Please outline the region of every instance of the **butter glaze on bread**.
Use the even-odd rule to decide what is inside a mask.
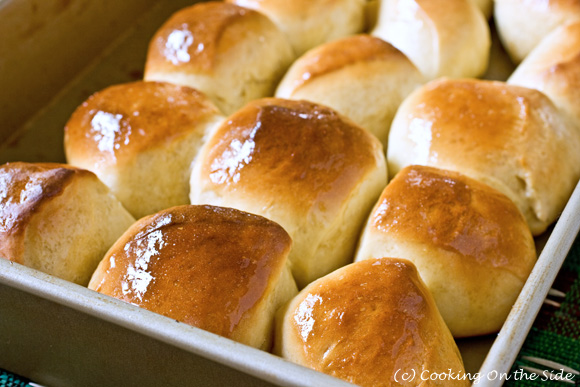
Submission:
[[[65,128],[65,150],[68,162],[73,165],[91,170],[99,176],[133,215],[138,218],[175,205],[188,204],[189,184],[192,162],[207,136],[224,118],[213,104],[199,91],[186,87],[156,82],[134,82],[112,86],[96,93],[76,109]]]
[[[556,29],[542,40],[530,53],[510,77],[507,83],[539,90],[549,97],[554,103],[559,108],[572,119],[580,133],[580,20],[562,26]]]
[[[394,174],[407,165],[418,164],[456,171],[492,186],[512,199],[524,215],[533,234],[538,236],[555,220],[564,207],[580,177],[580,133],[558,110],[548,98],[536,90],[495,82],[475,80],[448,80],[444,79],[429,83],[409,96],[402,104],[393,122],[390,133],[388,155],[390,173]]]
[[[508,197],[488,186],[455,172],[420,166],[409,166],[398,173],[385,189],[370,216],[359,245],[356,261],[387,256],[406,258],[413,262],[434,298],[444,320],[455,338],[493,333],[500,329],[535,263],[536,255],[534,240],[521,213]]]
[[[236,208],[266,217],[282,225],[295,242],[290,257],[293,273],[299,286],[303,286],[315,279],[351,261],[358,233],[368,213],[386,183],[386,165],[381,144],[375,137],[329,108],[308,102],[277,99],[262,99],[251,103],[230,117],[220,126],[201,151],[192,174],[190,199],[192,204],[209,204]]]
[[[178,11],[160,28],[152,39],[149,47],[145,69],[145,81],[163,81],[193,87],[205,93],[225,115],[231,114],[251,100],[273,95],[276,85],[294,58],[294,53],[284,34],[265,16],[258,12],[231,4],[213,1],[196,4]]]
[[[477,77],[483,75],[487,67],[491,42],[488,22],[472,0],[444,0],[435,2],[430,0],[383,0],[380,7],[379,19],[372,34],[390,43],[408,56],[429,81],[442,76],[457,77]]]
[[[87,284],[93,271],[108,249],[115,241],[134,221],[131,215],[127,212],[104,184],[91,172],[65,165],[48,163],[36,164],[14,162],[0,166],[0,256],[24,265],[81,285]]]
[[[274,314],[277,308],[296,294],[297,290],[286,263],[286,259],[291,245],[291,239],[279,225],[264,218],[232,209],[207,206],[178,206],[141,219],[122,236],[109,251],[92,277],[89,288],[177,320],[258,348],[267,349],[271,346]]]
[[[494,9],[495,24],[502,44],[512,59],[514,63],[518,64],[529,54],[540,41],[558,27],[575,20],[580,20],[580,0],[495,0]]]
[[[276,352],[288,360],[331,375],[361,386],[392,386],[401,383],[401,374],[415,372],[416,377],[404,386],[468,386],[470,381],[422,381],[421,376],[426,369],[429,374],[451,371],[457,375],[465,375],[464,367],[458,350],[448,329],[445,325],[429,292],[420,278],[413,264],[406,260],[385,258],[357,262],[342,268],[316,281],[301,291],[277,317],[277,333]]]
[[[386,148],[390,125],[398,107],[405,97],[425,82],[423,76],[411,61],[400,51],[378,38],[367,35],[358,35],[327,43],[311,50],[297,60],[291,67],[278,87],[276,94],[278,98],[302,99],[328,106],[349,118],[375,135]]]
[[[285,33],[298,57],[308,50],[324,43],[358,33],[362,32],[365,25],[365,0],[231,0],[226,0],[226,2],[256,10],[266,15]]]

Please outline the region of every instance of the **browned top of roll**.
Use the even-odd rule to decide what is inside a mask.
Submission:
[[[314,283],[298,296],[301,301],[292,308],[292,341],[297,343],[292,349],[303,359],[304,365],[347,380],[358,385],[391,385],[395,373],[399,368],[409,372],[413,369],[420,371],[426,367],[432,371],[452,369],[456,372],[461,371],[456,367],[462,367],[455,348],[454,358],[447,358],[453,341],[442,321],[432,298],[421,281],[413,264],[403,259],[370,259],[350,265]]]
[[[356,35],[327,43],[310,51],[300,58],[299,67],[292,70],[297,73],[302,73],[301,77],[293,80],[293,85],[295,89],[322,75],[333,72],[342,68],[362,62],[381,61],[399,61],[410,62],[408,58],[400,51],[388,43],[378,38],[368,35]]]
[[[170,17],[156,33],[150,42],[147,60],[147,68],[156,70],[171,69],[176,67],[187,68],[208,73],[212,71],[219,59],[219,54],[225,52],[241,40],[246,39],[248,35],[264,33],[264,28],[275,28],[272,22],[265,16],[253,10],[221,2],[214,1],[199,3],[180,10]]]
[[[81,159],[86,157],[99,159],[103,162],[120,161],[125,160],[142,151],[169,143],[180,137],[201,127],[199,123],[218,115],[219,111],[203,94],[191,88],[167,83],[141,81],[112,86],[94,94],[76,109],[65,128],[65,147],[68,158]]]
[[[327,208],[344,199],[344,192],[350,192],[368,172],[376,168],[381,151],[381,144],[369,133],[329,108],[305,101],[294,101],[272,98],[253,101],[230,117],[217,131],[207,144],[207,150],[199,161],[202,165],[202,176],[207,176],[206,185],[217,192],[225,190],[240,190],[260,195],[264,193],[281,201],[291,202],[296,209],[311,209],[316,203]]]
[[[15,238],[22,235],[32,216],[39,211],[43,204],[52,198],[60,195],[75,176],[84,176],[96,178],[94,174],[88,171],[62,164],[48,163],[35,163],[13,162],[0,166],[0,254],[9,259],[15,260],[19,259],[17,252],[13,250],[17,245]]]
[[[409,166],[400,171],[383,192],[371,216],[371,226],[382,232],[386,232],[404,241],[423,244],[455,253],[477,265],[506,269],[525,280],[529,272],[529,261],[520,258],[531,250],[531,257],[535,256],[533,242],[522,214],[511,200],[503,194],[488,186],[458,173],[424,166]]]
[[[208,206],[178,206],[141,219],[128,230],[107,253],[89,284],[90,288],[194,326],[228,337],[244,317],[274,285],[272,281],[273,275],[282,271],[292,240],[280,225],[261,217],[233,209]]]

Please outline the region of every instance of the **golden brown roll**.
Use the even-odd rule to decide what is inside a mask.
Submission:
[[[534,240],[521,213],[509,198],[495,189],[458,173],[424,166],[409,166],[400,171],[385,189],[370,216],[359,245],[356,257],[356,261],[386,256],[406,258],[413,262],[434,298],[440,312],[451,332],[456,337],[475,336],[494,332],[500,329],[535,263],[536,255]]]
[[[261,349],[270,349],[272,342],[274,312],[298,292],[287,265],[287,257],[291,244],[291,238],[279,225],[264,218],[232,209],[207,206],[177,206],[139,220],[116,242],[99,265],[90,281],[89,288],[171,318]]]
[[[126,229],[134,222],[133,218],[100,180],[91,172],[61,164],[42,163],[38,164],[15,162],[0,166],[0,256],[7,259],[84,286],[89,282],[90,277],[107,250]]]
[[[297,56],[301,55],[308,50],[321,44],[340,38],[362,32],[365,25],[365,0],[237,0],[226,0],[226,2],[256,10],[267,16],[285,33]]]
[[[495,0],[494,12],[495,24],[503,45],[515,64],[521,62],[542,39],[557,27],[571,21],[580,19],[580,2],[576,0]]]
[[[135,82],[110,87],[93,95],[76,110],[65,127],[65,150],[68,162],[73,165],[93,171],[105,182],[129,211],[138,218],[175,205],[189,204],[189,179],[193,160],[208,134],[224,119],[214,105],[201,93],[191,88],[156,82]]]
[[[488,19],[492,16],[493,12],[493,7],[494,1],[492,0],[474,0],[474,2],[483,14],[486,19]]]
[[[252,102],[233,115],[219,128],[202,149],[192,174],[190,199],[192,204],[209,204],[235,208],[261,215],[278,223],[289,233],[294,242],[289,258],[296,281],[300,287],[333,270],[352,261],[356,241],[367,215],[386,184],[386,163],[380,142],[369,133],[329,108],[308,102],[277,99],[264,99]]]
[[[279,85],[276,94],[278,98],[303,99],[328,106],[351,119],[357,124],[373,133],[386,147],[390,125],[398,107],[405,97],[425,82],[423,76],[406,56],[391,45],[378,38],[367,35],[358,35],[327,43],[309,51],[293,64]]]
[[[533,234],[539,235],[555,220],[566,204],[580,176],[580,132],[562,116],[550,100],[538,91],[497,82],[472,80],[447,80],[443,79],[429,83],[409,96],[400,107],[391,127],[388,152],[389,170],[393,175],[405,166],[415,164],[434,166],[443,169],[454,170],[492,186],[512,199],[524,215]]]
[[[251,100],[273,95],[276,85],[294,59],[295,55],[286,37],[267,17],[256,11],[221,2],[214,1],[200,3],[178,11],[160,28],[152,39],[149,47],[145,69],[145,80],[154,81],[163,81],[193,87],[205,93],[224,114],[231,114]]]
[[[448,0],[435,2],[428,0],[383,0],[380,7],[379,19],[372,34],[390,43],[407,55],[428,79],[432,79],[443,76],[456,77],[476,77],[484,74],[487,67],[491,42],[489,28],[486,19],[472,0]]]
[[[277,334],[275,351],[286,359],[361,386],[467,386],[471,383],[466,377],[460,353],[433,300],[412,263],[407,260],[385,258],[358,262],[339,269],[313,283],[299,293],[277,317]],[[451,373],[465,380],[430,380],[430,376],[439,373]],[[415,376],[406,380],[404,374]]]
[[[539,90],[548,96],[554,103],[558,107],[572,119],[580,132],[580,20],[560,27],[546,37],[534,48],[509,79],[508,83]]]

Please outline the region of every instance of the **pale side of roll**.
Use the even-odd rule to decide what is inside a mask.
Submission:
[[[536,261],[536,252],[533,238],[521,213],[509,198],[495,189],[458,173],[424,166],[409,166],[398,173],[385,189],[370,216],[360,241],[356,257],[356,261],[386,256],[405,258],[414,263],[421,277],[434,298],[440,312],[454,337],[467,337],[497,332],[502,326]]]
[[[106,186],[91,172],[62,164],[13,162],[0,166],[0,256],[32,268],[81,285],[86,286],[94,270],[107,251],[117,239],[135,220],[123,207]]]
[[[269,98],[252,102],[227,119],[217,130],[202,149],[192,172],[190,200],[192,204],[209,204],[235,208],[261,215],[278,223],[290,234],[294,243],[289,257],[294,277],[300,287],[352,261],[359,233],[369,212],[386,184],[386,163],[380,142],[371,134],[329,108],[309,102]]]
[[[191,87],[199,90],[206,94],[225,115],[231,114],[251,100],[273,95],[277,84],[295,57],[293,50],[285,35],[264,15],[256,11],[221,2],[213,1],[199,3],[181,10],[174,14],[156,33],[150,43],[146,62],[144,78],[149,81],[163,81]]]
[[[297,60],[291,67],[278,87],[276,96],[282,98],[307,100],[328,106],[351,119],[357,124],[373,133],[386,147],[390,125],[398,107],[406,96],[425,82],[423,76],[407,57],[391,45],[378,38],[367,35],[357,35],[328,43],[311,50]]]
[[[139,220],[116,242],[99,265],[90,281],[89,288],[179,321],[263,350],[269,350],[272,344],[274,315],[277,309],[298,292],[286,262],[291,243],[290,237],[279,225],[262,217],[227,208],[187,205],[174,207]]]
[[[503,45],[515,64],[521,62],[543,38],[556,28],[568,22],[575,20],[580,20],[580,2],[576,0],[495,0],[494,9],[494,16],[496,27]]]
[[[512,199],[524,215],[533,234],[538,236],[559,216],[580,177],[580,133],[574,125],[566,119],[548,98],[539,91],[492,81],[443,79],[429,83],[409,96],[400,107],[391,127],[388,151],[389,172],[393,175],[407,165],[418,164],[456,171],[492,186]]]
[[[209,134],[224,118],[208,98],[196,90],[186,87],[156,82],[135,82],[112,86],[94,94],[76,109],[65,128],[65,153],[70,164],[90,170],[106,183],[129,211],[137,218],[177,205],[189,204],[189,178],[194,158]]]
[[[542,40],[518,67],[508,80],[509,83],[539,90],[548,96],[554,103],[558,107],[572,119],[580,132],[580,20],[563,26],[556,29],[549,35]]]
[[[293,48],[298,57],[308,50],[326,42],[362,32],[365,26],[365,0],[241,0],[226,0],[226,2],[256,10],[267,16],[285,33]]]
[[[357,262],[337,270],[311,284],[300,292],[277,316],[276,353],[293,362],[345,380],[356,385],[377,387],[398,385],[411,386],[466,386],[470,385],[457,347],[437,308],[431,295],[411,262],[400,259],[383,258]],[[440,373],[453,373],[459,380],[439,379],[431,380],[430,376]],[[416,377],[404,379],[406,374]]]
[[[483,75],[488,65],[489,54],[491,41],[488,23],[482,13],[471,0],[447,0],[436,2],[428,0],[383,0],[380,7],[379,19],[372,34],[390,43],[407,55],[429,80],[443,76],[454,77],[477,77]]]

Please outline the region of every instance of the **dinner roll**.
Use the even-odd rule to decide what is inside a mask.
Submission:
[[[226,2],[253,9],[266,15],[285,33],[297,56],[314,47],[329,41],[362,32],[365,26],[365,0],[242,0],[226,0]]]
[[[389,170],[393,175],[405,166],[413,164],[427,165],[460,172],[495,188],[512,199],[524,215],[533,234],[539,235],[556,219],[568,200],[580,176],[580,132],[563,117],[550,100],[538,91],[498,82],[474,80],[448,80],[444,79],[429,83],[409,96],[400,107],[391,127],[388,150]]]
[[[352,261],[358,234],[375,201],[386,184],[386,163],[380,142],[369,133],[329,108],[304,101],[294,101],[270,98],[252,102],[233,115],[219,128],[202,149],[192,174],[190,199],[192,204],[209,204],[235,208],[261,215],[278,223],[289,233],[294,242],[289,258],[294,276],[300,288],[329,272]]]
[[[488,19],[492,16],[493,10],[493,5],[494,1],[492,0],[474,0],[474,2],[483,14],[486,19]]]
[[[224,119],[214,105],[201,93],[191,88],[156,82],[135,82],[110,87],[93,95],[76,110],[65,127],[65,150],[68,162],[73,165],[93,171],[105,182],[129,211],[138,218],[172,206],[189,203],[189,178],[193,160],[209,132]]]
[[[525,59],[509,79],[508,83],[536,89],[541,91],[545,94],[574,121],[580,132],[580,21],[557,28],[541,42]]]
[[[299,293],[277,317],[277,331],[275,351],[288,360],[340,378],[357,385],[374,387],[399,385],[412,386],[469,386],[459,351],[434,302],[412,263],[407,260],[385,258],[358,262],[339,269],[313,283]],[[452,373],[464,380],[429,380],[430,376],[438,373]],[[416,376],[411,379],[402,379],[403,374]]]
[[[495,0],[494,15],[497,30],[503,45],[515,64],[521,62],[543,38],[556,28],[570,21],[580,19],[580,1],[576,0]]]
[[[271,347],[275,311],[298,292],[287,265],[287,257],[291,244],[291,238],[279,225],[264,218],[232,209],[207,206],[185,206],[174,207],[144,218],[135,223],[113,246],[99,265],[90,281],[89,288],[149,310],[251,346],[266,350]]]
[[[413,262],[434,298],[440,312],[451,332],[456,337],[474,336],[495,332],[500,329],[534,265],[536,260],[534,240],[521,213],[508,197],[494,189],[458,173],[424,166],[409,166],[400,171],[384,190],[369,219],[360,242],[356,257],[356,261],[386,256],[406,258]]]
[[[149,47],[145,69],[145,80],[170,82],[195,88],[205,93],[223,113],[230,114],[252,100],[274,94],[275,87],[294,58],[293,50],[284,34],[265,16],[255,11],[229,4],[214,1],[199,3],[177,12],[160,28],[152,39]]]
[[[123,232],[134,222],[133,218],[100,180],[91,172],[62,164],[13,162],[0,166],[0,256],[7,259],[84,286],[88,283],[93,272],[108,249]]]
[[[442,76],[459,77],[476,77],[482,75],[487,68],[491,41],[489,27],[482,13],[471,0],[447,0],[435,2],[428,0],[383,0],[380,7],[379,20],[372,34],[392,44],[409,57],[429,80]]]
[[[357,35],[328,43],[311,50],[293,64],[278,87],[276,96],[282,98],[303,99],[329,106],[377,136],[386,147],[391,122],[399,105],[407,95],[424,83],[423,76],[405,55],[388,43],[368,35]]]

